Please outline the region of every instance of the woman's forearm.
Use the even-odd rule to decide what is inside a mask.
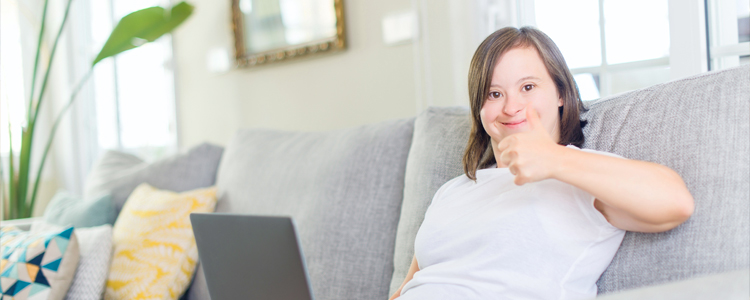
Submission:
[[[662,231],[670,229],[685,221],[693,212],[693,199],[680,176],[672,170],[664,166],[648,162],[624,159],[586,152],[560,146],[558,154],[560,159],[552,171],[552,177],[577,187],[591,194],[605,205],[598,206],[612,224],[622,229],[638,231]]]

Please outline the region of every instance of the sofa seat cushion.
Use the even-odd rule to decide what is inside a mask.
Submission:
[[[405,165],[413,131],[413,119],[383,122],[351,129],[322,132],[290,132],[271,130],[240,130],[226,148],[217,176],[219,199],[216,211],[226,213],[291,216],[295,220],[315,299],[329,300],[338,299],[387,299],[388,288],[391,277],[394,241],[403,191]],[[199,268],[189,294],[189,299],[208,299],[203,272]],[[241,230],[241,228],[228,228],[225,230]]]
[[[734,69],[707,73],[618,95],[589,104],[590,110],[582,117],[590,122],[584,129],[586,140],[584,147],[613,153],[632,159],[655,162],[671,168],[682,176],[695,201],[695,211],[690,219],[673,230],[657,234],[628,232],[611,264],[598,283],[600,294],[694,277],[700,275],[750,268],[750,218],[750,134],[750,66],[745,65]]]

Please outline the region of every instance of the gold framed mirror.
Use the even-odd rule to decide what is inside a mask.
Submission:
[[[342,0],[232,0],[233,27],[235,36],[235,59],[238,67],[251,67],[316,54],[343,50],[346,46]]]

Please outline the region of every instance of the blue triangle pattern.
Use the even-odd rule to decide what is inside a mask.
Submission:
[[[11,266],[8,267],[9,271],[10,271],[8,276],[5,276],[8,278],[19,279],[18,276],[18,264],[14,263],[11,263]]]
[[[29,248],[24,248],[19,256],[18,255],[17,261],[20,262],[25,262],[26,258],[27,250]]]
[[[3,295],[7,295],[14,296],[15,294],[15,290],[16,284],[19,282],[15,282],[14,284],[9,287],[6,291],[3,291]]]
[[[50,289],[50,287],[48,286],[43,285],[35,283],[33,283],[30,290],[29,296],[32,296],[36,294],[45,290]]]
[[[65,252],[69,243],[69,239],[67,239],[60,237],[56,237],[53,239],[55,239],[57,246],[62,256]]]
[[[34,258],[32,259],[27,262],[29,264],[34,264],[32,265],[40,266],[42,260],[45,253],[46,252],[43,252],[39,254]]]
[[[5,286],[4,286],[0,292],[4,295],[7,293],[9,293],[14,290],[15,281],[11,281],[13,282],[6,282]],[[7,284],[10,284],[10,286],[7,286]]]
[[[60,265],[61,259],[62,258],[60,258],[41,267],[57,272],[58,269]]]
[[[44,274],[41,269],[37,272],[36,280],[35,278],[34,282],[36,283],[47,286],[51,286],[50,285]]]
[[[64,238],[69,240],[74,229],[74,227],[69,227],[60,233],[59,236],[63,237]]]
[[[24,281],[17,281],[15,284],[15,288],[14,295],[19,293],[25,288],[29,285],[31,284],[31,283]]]
[[[17,279],[18,275],[17,276],[17,271],[16,264],[12,262],[8,262],[9,265],[4,272],[0,276],[7,278],[12,278]]]

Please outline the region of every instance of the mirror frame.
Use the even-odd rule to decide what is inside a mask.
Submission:
[[[258,53],[247,53],[244,42],[244,16],[239,7],[239,0],[232,0],[232,25],[234,33],[235,43],[235,63],[237,67],[250,67],[302,57],[323,53],[339,51],[346,49],[346,45],[343,6],[343,0],[333,0],[336,19],[336,35],[333,37],[320,39],[306,43],[274,49]]]

